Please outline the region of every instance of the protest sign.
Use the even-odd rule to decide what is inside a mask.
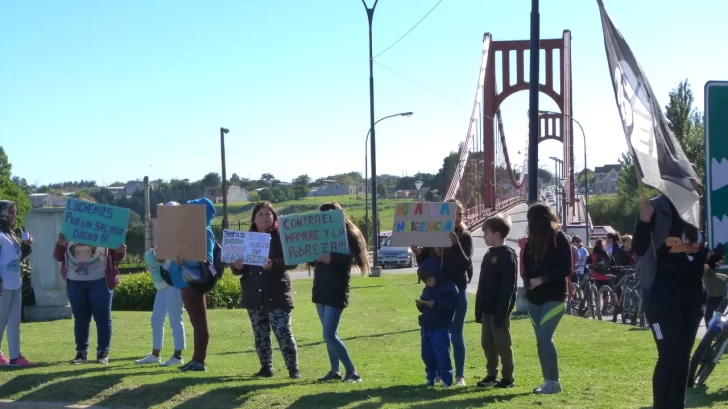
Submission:
[[[225,263],[233,263],[244,258],[244,241],[248,233],[243,231],[229,230],[223,230],[223,237],[221,246],[222,248],[221,257],[221,261]]]
[[[158,258],[166,260],[174,260],[179,257],[188,261],[207,261],[208,255],[207,250],[206,207],[202,205],[186,205],[172,206],[157,205],[157,232],[156,249]]]
[[[70,198],[66,202],[65,213],[62,231],[67,240],[92,246],[114,249],[118,249],[124,244],[128,228],[130,210],[122,208]]]
[[[457,210],[456,204],[452,202],[410,202],[396,204],[391,243],[391,247],[407,247],[414,245],[425,247],[451,247],[449,235],[454,229]]]
[[[281,217],[279,221],[284,257],[286,265],[295,265],[315,260],[322,255],[332,253],[349,254],[349,249],[343,210],[334,210],[312,213],[291,215]]]
[[[252,265],[263,266],[268,263],[271,236],[267,233],[248,232],[244,241],[243,261],[245,265]]]

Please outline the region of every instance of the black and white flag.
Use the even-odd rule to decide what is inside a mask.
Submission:
[[[659,190],[668,197],[684,220],[700,229],[700,198],[697,191],[701,183],[696,173],[670,129],[652,89],[645,75],[626,41],[610,18],[601,0],[597,0],[600,8],[606,53],[615,92],[616,100],[622,121],[627,143],[643,182]]]

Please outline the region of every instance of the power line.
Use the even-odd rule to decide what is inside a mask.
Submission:
[[[420,20],[411,28],[405,33],[401,37],[388,47],[373,57],[377,58],[393,47],[397,44],[403,39],[421,23],[442,1],[443,0],[438,0],[438,1]]]
[[[398,72],[397,72],[390,68],[375,60],[374,62],[383,68],[387,70],[409,82],[447,101],[463,109],[469,109],[447,97],[421,84]]]

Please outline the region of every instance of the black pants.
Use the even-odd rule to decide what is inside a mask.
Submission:
[[[685,409],[685,400],[690,357],[700,323],[706,298],[706,292],[702,289],[688,290],[672,284],[664,284],[656,280],[650,290],[643,289],[643,303],[646,317],[649,322],[658,350],[658,359],[653,376],[653,391],[654,409]]]
[[[722,297],[709,297],[707,301],[704,318],[706,327],[707,327],[715,312],[721,302],[725,297],[721,296]]]

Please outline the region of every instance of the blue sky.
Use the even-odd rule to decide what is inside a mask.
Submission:
[[[368,63],[366,14],[360,0],[309,0],[145,1],[11,0],[0,3],[0,142],[12,161],[14,173],[36,184],[91,178],[102,184],[144,177],[200,179],[207,172],[220,170],[219,126],[230,128],[226,141],[228,175],[256,178],[266,171],[285,181],[305,172],[314,177],[364,169],[364,140],[369,124]],[[375,64],[375,117],[413,110],[414,117],[388,119],[377,126],[378,173],[396,174],[438,171],[444,156],[465,138],[480,62],[483,32],[491,32],[495,40],[528,39],[530,0],[443,0],[427,19],[377,61],[435,92],[430,92]],[[687,77],[691,82],[699,109],[703,106],[703,84],[709,80],[728,79],[726,50],[728,3],[722,0],[681,1],[671,0],[604,0],[606,7],[635,52],[663,106],[670,90]],[[548,0],[541,3],[541,38],[560,38],[564,29],[572,30],[574,116],[583,124],[587,135],[589,167],[615,162],[626,146],[610,82],[596,0]],[[374,52],[382,51],[410,28],[435,4],[437,0],[379,0],[374,21]],[[508,98],[502,107],[510,151],[523,150],[527,136],[527,91]],[[546,157],[561,154],[558,142],[541,143],[540,162],[553,168]],[[583,167],[581,134],[575,128],[577,169]],[[541,109],[555,109],[555,105],[542,94]]]

